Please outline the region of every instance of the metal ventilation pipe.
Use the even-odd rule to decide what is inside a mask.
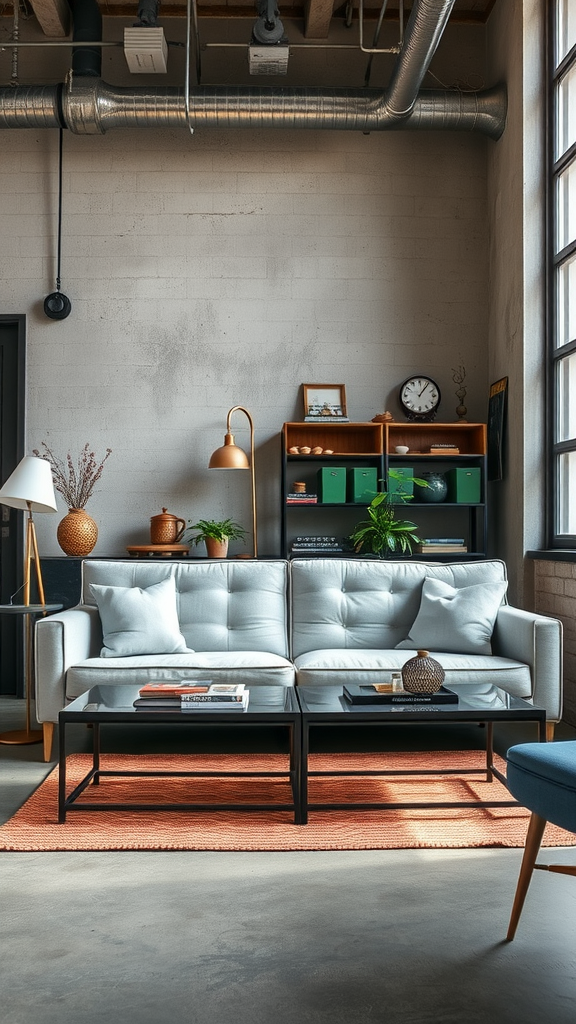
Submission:
[[[455,0],[421,0],[413,5],[406,29],[402,50],[397,60],[387,92],[386,108],[390,116],[401,119],[407,117],[414,107],[420,87],[448,22]]]
[[[477,131],[498,139],[505,128],[507,99],[504,84],[480,93],[463,93],[456,91],[418,91],[446,23],[453,0],[414,0],[408,45],[399,57],[388,90],[198,86],[190,89],[188,121],[183,90],[178,88],[121,88],[108,85],[99,78],[70,73],[64,86],[34,86],[0,89],[0,128],[41,128],[66,127],[76,134],[102,134],[113,128],[148,128],[181,127],[232,128],[319,129],[371,132],[403,129]]]
[[[95,0],[69,0],[73,19],[73,42],[102,40],[102,19],[99,8]],[[73,46],[72,69],[76,75],[99,78],[101,74],[101,47],[86,47]]]

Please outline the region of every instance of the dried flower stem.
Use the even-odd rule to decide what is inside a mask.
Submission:
[[[76,467],[69,452],[64,462],[56,456],[44,440],[41,444],[43,450],[42,454],[36,449],[32,452],[37,457],[46,459],[51,465],[52,475],[55,488],[63,497],[69,508],[84,508],[92,494],[94,487],[99,480],[105,463],[113,449],[107,448],[104,457],[98,465],[95,454],[87,442],[79,455]]]

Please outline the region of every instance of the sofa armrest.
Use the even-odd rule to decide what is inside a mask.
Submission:
[[[82,605],[37,620],[35,632],[35,672],[36,714],[39,722],[58,722],[58,712],[65,706],[65,681],[67,669],[72,665],[98,655],[102,642],[101,624],[98,609],[94,606]]]
[[[532,679],[532,699],[536,705],[546,708],[548,721],[558,722],[562,715],[563,675],[563,630],[561,620],[504,605],[499,609],[492,640],[493,653],[505,657],[526,663],[530,667]]]

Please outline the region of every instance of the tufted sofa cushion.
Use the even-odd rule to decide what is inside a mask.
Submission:
[[[479,563],[462,563],[435,565],[413,561],[350,559],[301,559],[292,561],[292,656],[296,659],[310,651],[355,649],[366,650],[389,650],[407,638],[419,610],[423,583],[426,577],[439,579],[453,587],[458,588],[507,580],[504,563],[496,560]]]
[[[83,563],[82,602],[89,605],[95,603],[89,584],[145,588],[173,576],[175,582],[178,615],[181,631],[188,647],[195,651],[241,652],[256,651],[271,653],[288,658],[287,613],[287,563],[283,561],[236,561],[228,560],[199,562],[145,562],[134,559],[130,561],[87,560]]]

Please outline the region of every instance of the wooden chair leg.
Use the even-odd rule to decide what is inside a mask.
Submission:
[[[42,726],[43,732],[43,754],[45,762],[49,762],[51,758],[54,730],[54,723],[50,722],[44,722]]]
[[[527,833],[524,852],[507,935],[507,941],[513,940],[520,917],[543,835],[547,819],[542,818],[536,814],[532,813]]]
[[[546,724],[546,741],[551,742],[554,740],[555,728],[556,723],[548,721]]]

